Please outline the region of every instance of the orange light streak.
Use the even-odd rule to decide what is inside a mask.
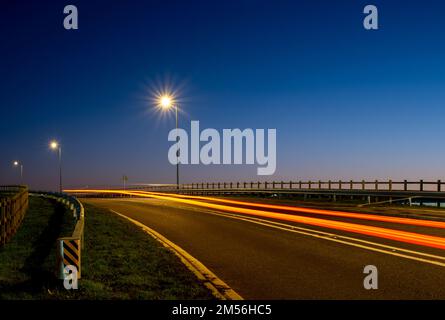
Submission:
[[[225,211],[281,220],[305,224],[339,230],[361,234],[388,239],[413,244],[441,249],[445,250],[445,238],[385,228],[337,221],[294,215],[244,208],[233,207],[229,206],[204,202],[200,201],[150,193],[145,194],[139,192],[116,190],[65,190],[65,192],[74,193],[124,194],[128,195],[172,201]]]
[[[289,211],[301,213],[308,213],[322,215],[334,216],[358,219],[378,221],[411,225],[445,229],[445,222],[434,221],[395,217],[376,215],[371,214],[347,212],[300,207],[280,205],[263,204],[259,203],[241,201],[209,197],[168,194],[168,196],[181,198],[194,199],[198,199],[223,203],[241,205],[254,207]],[[165,195],[165,193],[138,191],[133,191],[139,193],[148,194]]]

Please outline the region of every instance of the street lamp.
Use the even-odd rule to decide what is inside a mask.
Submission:
[[[23,183],[23,164],[18,161],[14,161],[13,163],[14,167],[19,167],[20,165],[20,171],[21,183]]]
[[[176,129],[178,129],[178,104],[175,100],[174,97],[168,94],[165,94],[158,97],[158,106],[164,110],[168,110],[172,108],[176,109],[175,110],[176,122]],[[176,153],[177,158],[176,171],[176,184],[178,190],[179,188],[179,156],[180,150],[179,147]],[[179,138],[180,137],[177,137],[177,143]]]
[[[62,152],[60,144],[56,141],[54,140],[50,142],[50,147],[52,150],[56,150],[58,151],[59,165],[59,192],[62,193],[62,161],[61,154]]]

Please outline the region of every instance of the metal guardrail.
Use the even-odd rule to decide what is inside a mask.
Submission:
[[[78,279],[81,277],[81,251],[84,246],[84,208],[80,201],[75,197],[64,193],[44,192],[37,191],[30,194],[33,196],[39,196],[52,199],[65,205],[71,211],[72,211],[75,224],[73,232],[70,237],[61,237],[57,239],[57,267],[56,274],[59,279],[65,279],[65,268],[68,266],[76,266]]]
[[[0,186],[0,246],[6,244],[14,236],[22,222],[28,207],[28,188],[25,186]]]
[[[305,199],[314,197],[325,198],[329,198],[333,201],[348,199],[357,199],[368,203],[369,204],[379,202],[384,198],[388,203],[397,202],[401,202],[411,205],[414,201],[421,205],[425,203],[434,203],[439,207],[445,203],[445,183],[440,180],[434,181],[407,181],[409,180],[397,181],[389,180],[383,181],[379,180],[369,181],[362,180],[358,181],[329,180],[325,181],[319,180],[317,181],[296,181],[248,182],[225,182],[180,184],[178,189],[176,184],[162,185],[134,185],[128,188],[132,190],[140,190],[171,193],[198,195],[272,195],[303,196]]]
[[[179,185],[180,190],[209,189],[213,190],[234,189],[282,190],[339,190],[372,191],[399,191],[422,192],[445,192],[445,182],[440,180],[434,181],[426,181],[422,180],[416,181],[407,181],[409,180],[397,181],[389,180],[383,181],[379,180],[367,181],[363,180],[359,181],[349,180],[316,180],[310,181],[269,181],[262,182],[258,181],[242,182],[218,182],[208,183],[208,182],[184,184]],[[169,190],[174,191],[178,187],[174,184],[166,185],[152,185],[134,186],[128,189],[162,190]]]
[[[445,182],[440,180],[432,181],[421,180],[417,181],[404,180],[400,181],[391,180],[380,180],[366,181],[348,180],[350,181],[338,180],[297,181],[229,182],[208,182],[184,184],[180,184],[178,189],[177,184],[145,184],[128,186],[126,190],[137,190],[194,195],[221,195],[225,196],[236,195],[287,196],[301,196],[305,199],[314,198],[328,198],[333,201],[358,200],[368,204],[380,202],[395,202],[412,205],[413,203],[421,205],[434,203],[440,208],[445,202]],[[90,187],[93,189],[116,190],[120,187],[102,187]],[[110,194],[103,194],[104,197],[110,197]],[[86,193],[84,196],[91,196]]]

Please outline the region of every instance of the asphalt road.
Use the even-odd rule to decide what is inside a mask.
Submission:
[[[118,198],[114,199],[95,199],[89,198],[81,200],[85,203],[111,209],[134,219],[155,230],[187,251],[205,265],[236,291],[245,299],[445,299],[445,250],[406,243],[376,237],[298,223],[280,221],[280,229],[265,225],[228,217],[222,210],[210,209],[163,199]],[[406,225],[394,223],[337,217],[316,216],[323,219],[348,222],[445,237],[445,229]],[[363,285],[364,276],[363,270],[366,265],[375,265],[378,270],[378,290],[366,290]],[[274,219],[263,219],[267,221],[278,222]],[[293,226],[295,232],[285,226]],[[314,216],[309,213],[303,216]]]

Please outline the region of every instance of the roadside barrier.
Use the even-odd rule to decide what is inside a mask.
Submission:
[[[75,197],[63,193],[41,192],[33,192],[32,195],[53,199],[63,204],[72,212],[75,224],[73,232],[70,237],[61,237],[57,239],[57,261],[56,276],[60,279],[65,279],[65,268],[70,265],[76,267],[78,279],[81,277],[81,254],[84,244],[84,208],[80,201]]]

